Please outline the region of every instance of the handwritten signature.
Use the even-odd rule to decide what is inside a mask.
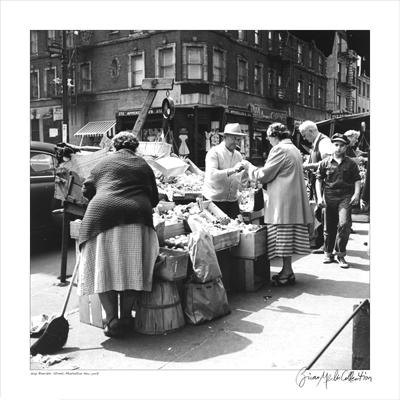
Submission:
[[[329,382],[343,381],[347,381],[351,383],[355,382],[368,381],[372,382],[372,377],[368,375],[365,371],[361,371],[357,372],[351,370],[347,370],[341,371],[337,370],[333,372],[319,371],[319,373],[308,371],[305,366],[297,373],[296,380],[296,384],[300,387],[304,387],[307,381],[316,382],[316,386],[323,385],[327,388]]]

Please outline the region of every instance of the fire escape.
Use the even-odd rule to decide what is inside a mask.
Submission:
[[[345,87],[346,111],[350,113],[354,113],[354,98],[352,92],[357,88],[356,81],[356,70],[355,66],[357,61],[357,54],[352,50],[347,49],[347,50],[343,52],[339,52],[338,55],[341,59],[345,61],[346,70],[347,72],[343,81],[342,77],[338,77],[338,87]]]
[[[278,80],[274,79],[271,81],[274,83],[268,85],[268,96],[280,101],[285,101],[289,103],[289,109],[293,110],[293,104],[294,100],[293,98],[294,90],[292,77],[294,76],[294,65],[296,58],[296,54],[290,42],[290,34],[286,31],[276,31],[278,37],[269,41],[269,54],[281,62],[281,71],[279,71],[279,76]]]

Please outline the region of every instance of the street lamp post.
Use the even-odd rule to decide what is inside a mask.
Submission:
[[[62,99],[63,111],[63,116],[62,139],[63,142],[68,142],[69,140],[68,114],[68,87],[67,83],[68,75],[68,61],[66,45],[66,32],[67,31],[63,30],[62,37],[62,81],[63,95]]]

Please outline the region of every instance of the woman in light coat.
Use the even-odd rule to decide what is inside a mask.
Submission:
[[[268,258],[282,257],[283,261],[282,271],[272,277],[274,286],[286,286],[295,284],[295,277],[292,267],[292,254],[309,254],[309,242],[308,227],[313,221],[306,190],[306,185],[303,173],[302,158],[299,151],[290,140],[290,133],[287,127],[280,123],[272,123],[268,129],[267,136],[271,144],[272,148],[264,166],[257,168],[248,162],[244,161],[250,179],[261,183],[266,190],[265,195],[264,218],[268,234]]]

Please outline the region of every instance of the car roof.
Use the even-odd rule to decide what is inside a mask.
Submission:
[[[36,141],[31,141],[30,144],[30,149],[33,150],[40,151],[44,151],[50,153],[55,154],[55,150],[54,149],[55,145],[54,144]]]

